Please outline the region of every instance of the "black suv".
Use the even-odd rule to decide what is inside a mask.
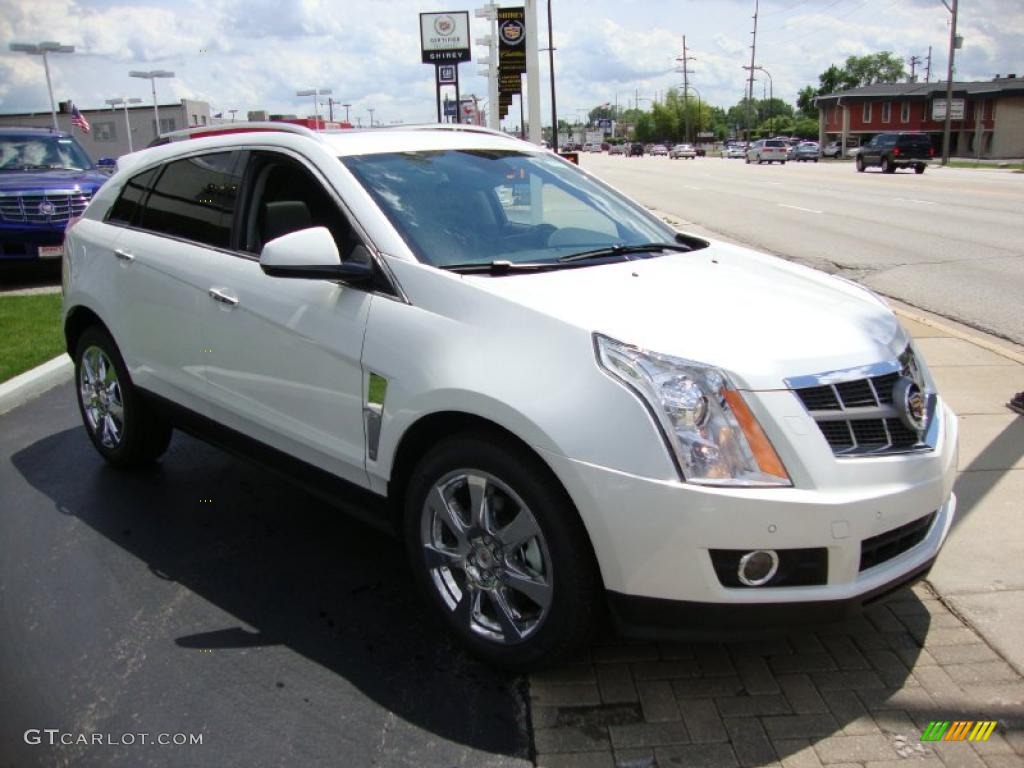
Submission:
[[[644,148],[643,144],[639,143],[631,143],[628,148],[627,152],[627,156],[644,156]]]
[[[893,173],[896,169],[913,167],[916,173],[920,174],[924,173],[927,163],[935,155],[929,136],[921,133],[894,133],[880,133],[858,151],[855,162],[857,172],[863,172],[867,166],[879,166],[883,173]]]

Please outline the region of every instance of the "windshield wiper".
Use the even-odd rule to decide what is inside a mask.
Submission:
[[[675,243],[653,242],[635,245],[616,244],[611,246],[575,253],[560,257],[557,261],[561,263],[567,263],[595,258],[668,250],[680,252],[687,252],[693,250],[691,246]]]
[[[441,269],[462,274],[483,274],[502,275],[512,273],[536,272],[557,268],[557,265],[550,262],[539,262],[515,263],[508,261],[498,260],[489,262],[475,262],[440,265]]]

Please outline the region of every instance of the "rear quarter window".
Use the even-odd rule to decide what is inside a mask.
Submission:
[[[120,194],[110,210],[106,220],[110,222],[128,225],[138,224],[141,218],[141,213],[145,197],[156,175],[159,168],[153,168],[136,175],[128,180],[123,187]]]

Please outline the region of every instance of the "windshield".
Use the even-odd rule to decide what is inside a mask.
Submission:
[[[91,168],[92,164],[85,152],[72,138],[58,136],[30,135],[28,136],[0,136],[0,171],[9,171],[51,169],[82,170]]]
[[[671,241],[677,236],[673,229],[575,168],[550,154],[503,150],[442,150],[350,156],[340,159],[370,193],[419,259],[439,267],[498,261],[517,263],[557,262],[560,257],[588,250]]]

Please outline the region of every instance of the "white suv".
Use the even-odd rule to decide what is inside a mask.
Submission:
[[[281,472],[320,479],[341,503],[361,488],[383,497],[403,534],[418,584],[455,633],[476,653],[507,667],[524,668],[563,658],[579,645],[605,606],[625,632],[645,634],[836,618],[924,574],[938,553],[955,511],[956,422],[905,331],[882,301],[861,287],[770,256],[680,233],[596,178],[539,147],[484,130],[398,129],[313,133],[297,127],[239,127],[231,134],[179,141],[128,156],[66,236],[64,326],[86,429],[96,448],[112,464],[131,467],[160,457],[175,426],[250,454]]]

